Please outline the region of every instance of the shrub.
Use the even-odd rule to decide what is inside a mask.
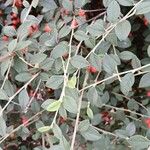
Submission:
[[[99,150],[131,149],[136,150],[148,149],[150,142],[150,110],[149,106],[150,90],[150,24],[150,1],[146,0],[103,0],[103,2],[86,0],[34,0],[30,1],[24,0],[0,0],[0,7],[1,36],[0,45],[0,80],[1,84],[0,91],[0,143],[1,149],[20,149],[27,150],[31,149],[36,150],[45,149],[58,150],[72,150],[76,149]]]

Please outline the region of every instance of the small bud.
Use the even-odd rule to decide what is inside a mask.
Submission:
[[[4,41],[8,41],[9,39],[9,37],[5,35],[3,36],[2,37],[3,42]]]
[[[73,19],[71,23],[71,29],[75,29],[78,25],[78,23],[76,19]]]
[[[46,25],[45,23],[44,32],[51,32],[52,30],[47,23]]]
[[[85,11],[81,9],[79,9],[78,14],[80,17],[85,17]]]

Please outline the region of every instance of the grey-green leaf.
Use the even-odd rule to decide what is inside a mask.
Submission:
[[[62,85],[63,81],[63,76],[61,75],[53,75],[55,76],[51,76],[50,79],[46,82],[46,86],[53,89],[57,89]]]
[[[73,56],[71,60],[71,63],[74,67],[79,69],[87,67],[89,64],[89,62],[83,57],[79,55],[75,55],[77,56]]]
[[[121,90],[124,95],[128,95],[129,91],[133,90],[132,89],[132,87],[135,81],[135,78],[133,73],[129,73],[127,74],[123,77],[121,78],[120,87],[121,85]]]
[[[73,98],[69,96],[65,96],[63,99],[63,105],[65,109],[71,113],[72,113],[76,114],[77,112],[77,101]]]
[[[148,74],[144,74],[141,79],[139,85],[140,88],[143,88],[150,87],[150,73],[146,73]]]
[[[131,25],[129,21],[127,20],[125,20],[121,22],[116,26],[115,31],[115,32],[117,36],[120,41],[126,40],[131,30]]]

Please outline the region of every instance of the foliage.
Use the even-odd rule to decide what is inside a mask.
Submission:
[[[93,2],[89,0],[0,0],[0,26],[1,30],[0,41],[0,141],[0,149],[22,149],[27,150],[31,149],[36,150],[73,150],[77,149],[98,150],[111,150],[120,149],[142,150],[150,148],[150,57],[150,0],[103,0],[99,5],[99,1],[95,2],[99,8],[92,9]]]

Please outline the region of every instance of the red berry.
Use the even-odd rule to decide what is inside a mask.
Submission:
[[[21,8],[23,5],[22,0],[13,0],[15,1],[15,5],[17,8]]]
[[[78,15],[81,17],[85,17],[85,11],[81,9],[79,9]]]
[[[15,25],[19,24],[17,23],[19,22],[15,19],[16,20],[12,20],[12,24]]]
[[[25,126],[27,126],[29,122],[27,117],[26,116],[22,116],[21,118],[22,120],[22,124]]]
[[[88,66],[87,71],[88,69],[88,72],[92,73],[96,73],[97,71],[97,69],[96,68],[92,66]]]
[[[11,19],[16,19],[17,18],[17,14],[12,12],[11,15]]]
[[[149,22],[145,17],[143,20],[145,26],[148,26]]]
[[[44,32],[51,32],[52,30],[47,23],[46,25],[45,23]]]
[[[150,128],[150,118],[145,119],[144,121],[148,128]]]
[[[2,37],[3,42],[4,41],[8,41],[9,39],[9,37],[5,35]]]
[[[150,91],[147,91],[147,97],[150,97]]]
[[[78,23],[76,19],[73,19],[71,23],[71,29],[75,29],[78,25]]]

